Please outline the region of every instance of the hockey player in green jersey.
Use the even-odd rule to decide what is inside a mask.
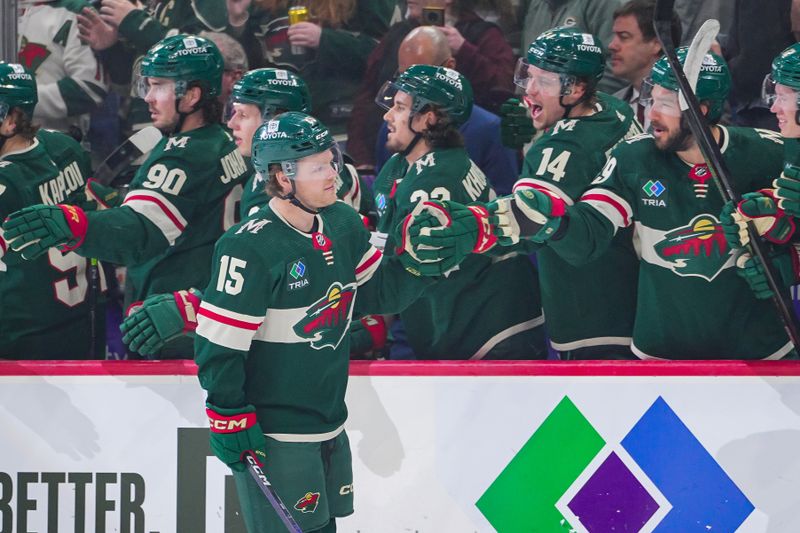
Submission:
[[[514,191],[530,188],[553,193],[571,205],[589,188],[591,182],[604,165],[609,151],[619,142],[642,132],[629,106],[616,98],[595,91],[604,70],[605,62],[602,45],[594,36],[565,27],[544,32],[529,46],[527,58],[519,60],[514,81],[526,91],[524,98],[532,112],[533,126],[543,132],[526,153],[521,176],[514,186]],[[543,307],[551,345],[563,359],[604,358],[631,358],[630,345],[635,311],[638,261],[632,242],[632,228],[625,228],[617,233],[607,251],[601,256],[585,265],[573,266],[551,249],[543,246],[537,253]]]
[[[779,127],[784,139],[784,160],[783,173],[773,181],[773,188],[746,194],[738,205],[727,204],[720,217],[729,243],[733,248],[743,248],[748,244],[747,222],[752,220],[758,234],[775,245],[788,244],[787,246],[772,246],[771,258],[775,271],[780,277],[779,281],[788,287],[797,283],[800,278],[800,246],[796,232],[796,222],[794,218],[800,216],[800,44],[795,44],[786,49],[774,59],[770,73],[765,77],[762,93],[763,99],[777,118]],[[774,293],[769,289],[762,265],[744,250],[737,259],[738,271],[747,281],[758,298],[770,298]]]
[[[329,131],[313,117],[291,111],[264,123],[257,131],[253,143],[253,163],[259,173],[268,176],[269,203],[250,218],[227,231],[215,246],[212,277],[199,310],[195,348],[200,384],[206,390],[212,452],[232,468],[247,529],[253,533],[286,531],[242,463],[244,453],[254,452],[274,488],[304,531],[336,531],[335,518],[353,513],[353,482],[349,442],[343,428],[347,415],[344,399],[348,376],[349,351],[347,331],[352,318],[366,312],[379,313],[402,311],[432,281],[408,273],[397,257],[384,257],[369,241],[369,234],[355,211],[336,199],[335,179],[340,156]]]
[[[141,63],[141,86],[155,126],[169,134],[154,149],[134,177],[130,191],[121,207],[85,213],[78,207],[72,207],[68,218],[58,206],[34,206],[13,214],[5,224],[6,240],[26,258],[34,258],[46,253],[50,247],[64,245],[80,254],[128,266],[126,301],[139,301],[152,294],[205,286],[210,276],[209,259],[217,238],[235,222],[237,203],[241,196],[241,183],[247,176],[247,166],[228,132],[220,125],[221,107],[216,97],[220,89],[223,64],[221,54],[212,42],[200,37],[177,35],[165,39],[151,49]],[[189,356],[191,348],[186,345],[178,355]]]
[[[724,202],[712,183],[700,151],[679,108],[677,83],[664,57],[652,68],[649,94],[644,94],[653,134],[632,138],[613,149],[606,165],[578,203],[568,206],[560,197],[531,189],[523,190],[491,207],[495,232],[510,242],[521,237],[545,243],[570,263],[581,264],[602,256],[618,230],[634,225],[642,245],[632,351],[641,358],[690,359],[779,359],[792,352],[792,347],[770,302],[756,299],[735,271],[732,250],[728,246],[718,217]],[[729,168],[735,169],[734,189],[751,192],[767,185],[780,170],[782,142],[777,134],[763,130],[725,127],[717,124],[730,88],[730,76],[726,62],[712,53],[703,58],[696,93]],[[431,236],[417,235],[411,227],[412,247],[427,243],[442,235],[453,236],[457,228],[452,226],[429,231]],[[681,62],[685,61],[686,48],[677,50]],[[416,224],[424,226],[430,222],[421,216]]]
[[[285,111],[312,112],[311,97],[305,81],[295,74],[285,70],[272,68],[263,68],[249,71],[233,86],[231,97],[232,115],[227,124],[242,155],[249,160],[251,156],[251,145],[253,134],[262,121]],[[337,196],[358,211],[362,211],[365,206],[362,200],[362,185],[358,178],[357,172],[353,165],[345,164],[337,179]],[[240,210],[243,219],[256,211],[269,200],[265,190],[265,178],[253,171],[244,188]]]
[[[382,88],[375,101],[388,110],[384,116],[388,130],[387,148],[397,153],[384,165],[374,185],[376,204],[379,215],[378,232],[387,238],[384,252],[391,255],[397,245],[388,233],[419,204],[432,199],[461,202],[488,201],[495,196],[483,173],[468,157],[458,127],[469,117],[473,102],[469,81],[453,69],[427,65],[413,65]],[[468,258],[401,314],[411,348],[418,359],[534,359],[546,356],[536,271],[525,255],[509,254],[495,259],[476,255]]]
[[[305,83],[299,76],[281,69],[265,68],[248,71],[232,88],[230,108],[232,112],[228,125],[239,151],[250,166],[252,141],[255,131],[263,122],[282,112],[295,111],[310,113],[311,109],[310,95]],[[168,341],[195,331],[197,323],[196,314],[202,295],[198,287],[172,293],[151,295],[146,300],[131,307],[129,315],[122,323],[123,340],[132,350],[145,355],[156,355]],[[240,205],[241,220],[255,213],[271,199],[266,190],[266,177],[253,171],[245,185]],[[356,170],[351,165],[344,164],[336,180],[338,198],[357,210],[361,199],[361,191]],[[367,351],[382,340],[380,336],[382,320],[365,317],[355,327],[360,330],[363,325],[368,332],[374,332],[376,337],[360,335],[365,341],[359,344],[359,351]]]
[[[0,231],[0,359],[86,359],[93,353],[104,354],[104,342],[92,349],[89,299],[88,260],[70,251],[50,248],[45,256],[23,265],[19,254],[9,249],[3,231]],[[52,206],[82,194],[91,172],[89,157],[71,137],[61,133],[39,129],[30,122],[38,99],[35,78],[19,64],[0,62],[0,220],[25,206],[42,203]],[[103,316],[103,306],[97,305],[96,316]]]

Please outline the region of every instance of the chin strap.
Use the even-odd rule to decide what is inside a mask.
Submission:
[[[178,120],[175,126],[170,131],[166,132],[170,135],[174,135],[181,132],[185,120],[188,115],[197,111],[199,102],[195,104],[190,112],[186,113],[180,111],[179,109],[181,100],[183,97],[182,95],[180,98],[176,98],[174,102],[175,104],[175,110],[178,116]]]
[[[296,191],[294,179],[290,179],[292,186],[292,190],[289,194],[285,195],[280,195],[278,196],[280,199],[289,201],[293,205],[297,207],[303,211],[312,215],[316,215],[320,212],[310,208],[304,205],[296,196]]]

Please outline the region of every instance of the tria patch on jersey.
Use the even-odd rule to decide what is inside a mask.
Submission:
[[[645,206],[656,207],[667,207],[668,190],[666,186],[662,180],[656,178],[654,179],[645,179],[641,180],[642,183],[641,190],[643,194],[641,198],[642,204]]]
[[[287,263],[287,290],[292,291],[306,287],[310,284],[308,269],[304,257],[297,260]]]
[[[302,339],[307,340],[312,348],[319,350],[327,347],[336,349],[349,330],[356,293],[356,283],[351,283],[344,286],[337,282],[333,282],[330,286],[323,297],[308,308],[305,317],[293,326],[293,331]]]
[[[674,229],[666,233],[661,241],[655,244],[654,248],[657,255],[662,259],[670,264],[670,269],[676,274],[683,277],[693,276],[700,277],[710,282],[722,271],[730,256],[730,251],[720,223],[712,214],[702,214],[693,218],[688,225]]]

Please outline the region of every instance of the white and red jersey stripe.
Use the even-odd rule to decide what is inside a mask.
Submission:
[[[157,192],[140,189],[136,189],[127,195],[123,204],[146,218],[160,230],[171,246],[183,232],[188,223],[177,208],[163,195]]]
[[[234,312],[203,301],[197,313],[197,324],[196,334],[201,336],[217,345],[240,351],[249,351],[252,340],[263,321],[264,317],[255,316]]]
[[[381,251],[374,246],[370,246],[359,262],[356,268],[356,280],[358,287],[370,280],[379,266],[383,255]]]
[[[547,181],[534,178],[521,178],[514,184],[512,192],[516,192],[521,189],[532,188],[547,193],[553,194],[560,198],[568,205],[573,205],[574,201],[568,194],[552,182]]]
[[[630,204],[623,198],[608,189],[598,188],[592,188],[582,194],[580,201],[589,205],[598,211],[613,224],[616,229],[627,227],[632,224],[633,213]]]

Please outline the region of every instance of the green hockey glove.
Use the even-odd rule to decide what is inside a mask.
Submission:
[[[63,251],[69,251],[77,248],[82,244],[88,228],[88,220],[83,210],[76,206],[59,204],[55,206],[41,205],[30,206],[11,214],[3,224],[4,236],[12,250],[20,253],[25,260],[35,259],[45,254],[49,248],[57,246]]]
[[[526,143],[530,142],[534,135],[535,131],[528,109],[521,104],[519,99],[515,98],[511,98],[502,104],[500,108],[501,124],[501,139],[504,146],[517,150],[522,149]]]
[[[496,199],[487,206],[492,215],[490,219],[495,232],[501,245],[512,245],[524,239],[539,243],[545,242],[558,230],[562,218],[566,212],[566,204],[561,198],[552,193],[531,188],[518,189],[511,195]]]
[[[193,332],[197,326],[197,321],[196,317],[201,301],[202,294],[194,288],[171,293],[154,295],[141,302],[134,303],[129,307],[128,314],[120,326],[123,336],[122,340],[131,350],[147,356],[154,356],[158,354],[166,343],[180,336]]]
[[[467,256],[472,253],[482,253],[490,249],[496,242],[489,219],[489,213],[485,206],[477,205],[467,206],[451,201],[429,201],[418,203],[411,215],[407,217],[403,225],[403,237],[398,251],[403,250],[414,259],[420,269],[424,269],[430,275],[442,275],[455,267]]]
[[[245,452],[253,452],[255,457],[263,462],[266,455],[265,451],[266,439],[256,418],[254,406],[250,405],[237,409],[229,409],[217,407],[207,402],[206,412],[209,419],[210,433],[210,446],[213,453],[224,463],[234,470],[240,472],[245,470],[246,466],[242,460]]]
[[[785,211],[789,215],[795,217],[800,216],[800,179],[788,175],[785,170],[779,177],[772,182],[775,189],[775,196],[778,200],[778,207]]]
[[[786,243],[795,232],[795,223],[792,217],[787,216],[778,206],[770,190],[744,194],[736,209],[731,201],[723,207],[720,217],[721,222],[726,239],[731,247],[735,249],[746,247],[749,242],[749,235],[747,229],[747,222],[752,221],[758,234],[771,242],[778,244]]]
[[[746,281],[758,299],[770,299],[774,294],[769,287],[763,266],[758,259],[752,257],[750,253],[742,251],[736,257],[737,274]],[[769,258],[775,272],[779,277],[776,282],[787,288],[798,282],[798,272],[800,272],[800,262],[798,258],[798,252],[793,245],[774,254]]]

